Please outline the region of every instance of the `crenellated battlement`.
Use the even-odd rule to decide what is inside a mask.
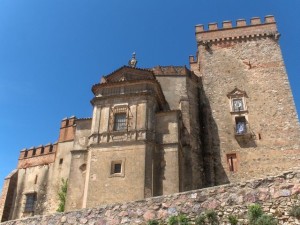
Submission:
[[[68,118],[64,118],[61,122],[61,124],[59,138],[58,142],[61,142],[70,141],[74,139],[75,129],[76,121],[76,117],[74,116],[72,116]]]
[[[55,158],[55,154],[57,149],[57,143],[48,143],[48,144],[35,147],[31,147],[28,149],[22,149],[20,152],[19,160],[18,164],[18,168],[25,168],[39,165],[43,165],[48,164],[54,162]]]
[[[276,23],[274,16],[268,15],[270,16],[265,16],[263,23],[259,17],[254,17],[250,19],[250,24],[247,24],[247,21],[244,19],[240,19],[236,21],[235,25],[233,25],[232,21],[223,21],[220,28],[217,22],[207,24],[209,29],[205,29],[205,26],[201,24],[196,26],[196,38],[198,44],[207,45],[208,43],[212,43],[222,41],[230,41],[240,39],[269,36],[269,37],[273,37],[278,40],[279,34],[277,30]]]

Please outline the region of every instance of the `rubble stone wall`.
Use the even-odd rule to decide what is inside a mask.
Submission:
[[[247,224],[247,210],[249,205],[256,203],[261,204],[265,213],[273,215],[279,220],[280,224],[291,225],[299,224],[298,220],[288,215],[289,210],[295,205],[300,205],[300,200],[299,196],[300,190],[300,167],[292,171],[288,171],[278,176],[264,178],[240,183],[223,185],[219,186],[159,197],[150,198],[143,200],[120,204],[104,205],[94,208],[55,214],[43,216],[39,216],[1,223],[3,225],[32,225],[37,224],[41,225],[45,224],[78,224],[101,225],[134,224],[147,224],[148,219],[156,219],[166,221],[168,217],[182,213],[187,215],[193,219],[210,208],[217,211],[221,224],[227,224],[227,219],[228,215],[234,215],[239,217],[240,224]]]

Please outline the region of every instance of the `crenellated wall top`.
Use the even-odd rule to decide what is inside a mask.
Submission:
[[[196,38],[198,44],[206,45],[208,43],[212,43],[222,41],[230,41],[243,38],[250,38],[268,36],[275,37],[273,38],[278,39],[279,37],[274,16],[268,15],[270,16],[265,16],[263,23],[259,17],[254,17],[250,19],[250,24],[247,24],[247,21],[244,19],[240,19],[235,22],[235,25],[233,25],[232,21],[223,21],[221,27],[216,22],[208,24],[208,29],[205,29],[205,26],[201,24],[196,26]]]

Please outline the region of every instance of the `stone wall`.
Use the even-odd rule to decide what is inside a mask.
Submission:
[[[241,224],[247,224],[246,215],[248,206],[254,203],[260,203],[266,214],[271,214],[277,218],[281,224],[292,225],[299,224],[298,220],[288,215],[288,212],[293,205],[300,205],[300,200],[299,196],[300,190],[300,167],[292,171],[288,171],[278,176],[270,177],[239,183],[219,186],[192,191],[171,195],[156,197],[138,201],[121,204],[105,205],[94,208],[55,214],[44,216],[39,216],[1,223],[2,225],[53,224],[73,224],[106,225],[129,224],[147,224],[147,221],[154,218],[159,220],[166,221],[168,217],[182,213],[186,214],[193,219],[202,212],[212,209],[217,211],[221,224],[226,224],[228,215],[237,215]]]
[[[260,176],[277,174],[299,164],[299,156],[300,144],[299,140],[300,128],[294,103],[279,44],[276,25],[273,17],[266,17],[265,23],[260,25],[259,19],[252,19],[250,25],[246,25],[223,29],[217,29],[216,24],[210,24],[208,31],[201,30],[199,25],[196,29],[196,36],[198,47],[197,66],[192,63],[190,67],[199,70],[194,72],[201,76],[203,84],[201,99],[201,104],[204,140],[203,138],[204,162],[210,162],[205,167],[205,174],[208,184],[215,185],[248,180]],[[244,107],[240,110],[234,110],[233,106],[234,98],[243,100]],[[247,130],[241,134],[237,130],[237,125],[241,119]],[[230,97],[234,93],[238,93],[237,88],[244,97]],[[210,168],[212,164],[215,168]]]

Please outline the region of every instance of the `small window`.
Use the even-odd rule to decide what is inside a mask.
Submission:
[[[233,99],[232,101],[233,111],[236,112],[243,111],[244,109],[243,99],[241,98],[237,99]]]
[[[121,163],[118,163],[114,164],[114,169],[113,173],[116,174],[117,173],[121,173]]]
[[[117,131],[122,131],[126,130],[127,126],[126,128],[126,113],[118,113],[114,115],[114,129],[112,130]]]
[[[63,158],[60,158],[59,163],[59,165],[63,164]]]
[[[26,158],[28,155],[28,151],[26,150],[24,154],[24,158]]]
[[[239,135],[246,134],[247,132],[247,124],[246,119],[243,115],[242,117],[237,117],[235,118],[236,124],[236,134]]]
[[[36,193],[29,193],[31,194],[26,194],[26,197],[25,210],[23,211],[28,212],[34,212],[36,200],[37,200],[37,196]]]
[[[53,150],[53,145],[50,145],[49,152],[52,152]]]
[[[237,158],[236,154],[227,154],[227,162],[229,167],[229,171],[232,172],[236,172],[237,170]]]
[[[41,154],[44,154],[44,147],[41,147]]]
[[[37,174],[35,177],[34,185],[35,184],[37,184],[38,176]]]
[[[111,164],[111,171],[110,173],[111,177],[120,176],[124,176],[124,161],[122,160],[118,160],[116,161],[112,161]]]
[[[34,147],[32,154],[34,157],[36,154],[36,149]]]

